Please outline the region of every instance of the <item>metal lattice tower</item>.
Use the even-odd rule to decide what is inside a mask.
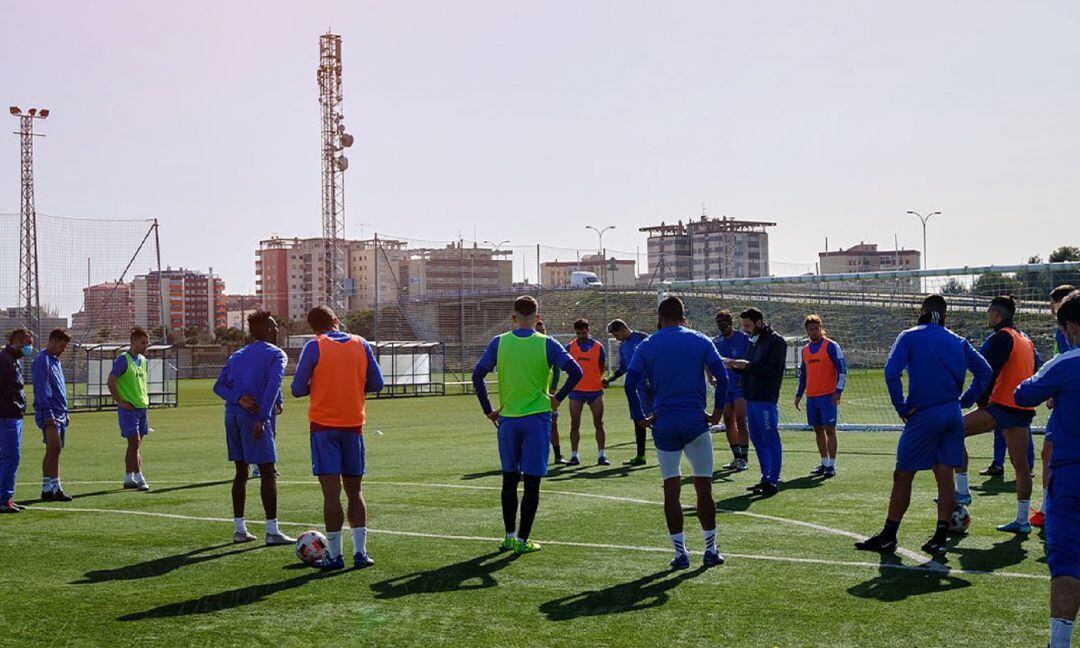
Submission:
[[[33,165],[33,137],[42,135],[33,133],[34,119],[45,119],[49,114],[48,109],[31,108],[24,114],[18,107],[12,106],[8,112],[19,119],[19,131],[15,133],[20,137],[21,170],[20,177],[21,192],[20,209],[20,247],[19,304],[23,306],[26,326],[33,334],[36,342],[41,339],[40,322],[40,306],[38,250]]]
[[[345,131],[341,110],[342,102],[342,77],[341,36],[329,32],[319,37],[320,60],[317,72],[322,123],[322,220],[325,249],[324,272],[324,287],[325,303],[343,318],[347,305],[346,279],[347,275],[347,257],[345,239],[344,174],[348,166],[348,160],[343,153],[344,149],[352,145],[353,137]]]

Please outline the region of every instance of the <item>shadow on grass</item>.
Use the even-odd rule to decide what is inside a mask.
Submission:
[[[237,546],[232,543],[223,543],[187,552],[146,561],[114,569],[89,571],[85,573],[82,579],[70,582],[73,584],[88,584],[122,580],[134,580],[162,576],[183,567],[218,559],[263,548],[265,545],[257,544],[218,553],[213,553],[217,550]]]
[[[707,570],[704,566],[691,571],[678,571],[666,570],[654,573],[632,581],[615,585],[604,589],[577,593],[541,604],[539,609],[550,621],[565,621],[585,617],[635,612],[661,606],[668,602],[670,597],[668,592],[683,582],[698,576]]]
[[[151,609],[118,617],[118,621],[138,621],[151,619],[177,617],[211,613],[232,609],[254,604],[264,600],[274,594],[304,586],[310,582],[334,577],[347,573],[352,570],[325,572],[310,570],[306,574],[278,582],[248,586],[156,607]]]
[[[64,491],[71,495],[74,501],[81,499],[95,497],[104,495],[122,493],[128,490],[121,487],[113,489],[103,490],[84,493],[73,493]],[[39,498],[30,500],[20,500],[15,503],[25,506],[31,506],[39,504],[54,504],[54,502]],[[57,507],[61,507],[66,504],[71,505],[71,503],[63,502],[55,502]]]
[[[647,464],[640,466],[633,466],[623,465],[603,468],[598,470],[593,469],[589,466],[582,466],[575,469],[554,471],[550,472],[546,480],[550,482],[560,482],[581,479],[599,479],[627,477],[634,473],[657,469],[657,464]]]
[[[980,484],[971,486],[970,490],[973,495],[977,495],[981,497],[993,496],[1001,494],[1015,494],[1016,490],[1016,484],[1015,479],[1006,482],[1003,477],[998,476],[996,477],[990,477]]]
[[[229,484],[230,486],[233,482],[232,478],[225,480],[221,480],[193,483],[177,486],[161,488],[154,488],[147,493],[151,494],[157,494],[203,488]],[[258,482],[258,478],[254,478],[254,481]]]
[[[748,493],[716,501],[717,510],[722,511],[744,511],[749,509],[753,503],[778,496],[782,497],[785,491],[813,489],[821,486],[830,480],[824,478],[806,475],[790,481],[785,481],[780,484],[780,491],[777,495],[769,496]]]
[[[370,586],[378,599],[394,599],[412,595],[487,589],[499,585],[493,574],[511,564],[519,556],[511,552],[492,552],[475,558],[426,571],[414,573],[374,583]]]
[[[500,476],[504,473],[499,469],[481,472],[469,473],[461,476],[460,480],[474,480]]]
[[[1008,539],[995,543],[991,548],[983,549],[963,547],[958,545],[959,539],[950,541],[949,555],[954,555],[958,557],[960,568],[967,570],[992,572],[1022,563],[1028,556],[1027,550],[1023,545],[1025,536],[1015,534]]]
[[[902,563],[899,557],[893,554],[882,554],[878,576],[853,586],[847,590],[850,595],[861,598],[877,600],[883,602],[893,602],[902,601],[910,597],[966,588],[971,586],[970,582],[939,569],[930,568],[920,569],[906,569],[898,568]]]

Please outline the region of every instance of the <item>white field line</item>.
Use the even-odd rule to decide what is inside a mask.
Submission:
[[[794,525],[826,533],[850,538],[856,540],[863,540],[867,536],[810,522],[757,513],[750,511],[740,511],[718,508],[718,512],[739,515],[764,520]],[[499,491],[502,487],[465,484],[450,484],[371,480],[364,483],[370,484],[409,487],[491,491]],[[638,498],[558,490],[541,489],[541,493],[589,498],[628,503],[656,506],[663,506],[662,502]],[[917,563],[924,564],[937,564],[926,555],[898,546],[897,553]],[[288,485],[318,485],[316,480],[278,480],[277,484]],[[115,484],[116,480],[102,481],[77,481],[65,482],[71,484]],[[160,484],[186,484],[191,482],[154,481]]]
[[[828,566],[833,567],[850,567],[925,572],[931,571],[945,575],[972,575],[1041,580],[1049,580],[1049,576],[1023,573],[954,569],[932,562],[926,565],[916,565],[877,563],[862,561],[847,561],[749,554],[727,553],[725,557],[738,559]],[[92,513],[126,515],[161,518],[174,520],[208,522],[228,524],[232,522],[232,518],[206,517],[144,511],[92,508],[29,506],[27,510],[50,512]],[[476,542],[497,543],[502,538],[427,533],[393,530],[369,529],[370,533],[429,539]],[[669,553],[669,548],[613,544],[544,540],[543,544],[581,548],[615,550],[656,553]],[[322,525],[315,523],[279,521],[279,525],[315,528]],[[251,524],[265,524],[258,521],[250,521]]]

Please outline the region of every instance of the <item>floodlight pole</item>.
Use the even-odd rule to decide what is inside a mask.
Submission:
[[[598,251],[601,257],[601,273],[603,276],[603,282],[605,287],[607,287],[607,280],[606,263],[604,263],[606,255],[602,241],[603,234],[609,230],[615,229],[614,225],[610,226],[606,226],[601,229],[590,225],[585,226],[585,228],[596,232],[598,236]]]
[[[927,213],[925,216],[918,212],[913,210],[908,210],[907,213],[916,216],[920,221],[922,225],[923,246],[922,253],[922,268],[925,269],[929,268],[927,261],[927,223],[931,217],[941,214],[941,211],[935,211]],[[925,289],[925,280],[924,282],[924,291]]]
[[[8,109],[10,114],[19,119],[19,130],[15,134],[20,136],[21,169],[20,178],[21,191],[20,210],[20,220],[21,224],[19,290],[20,303],[25,309],[26,326],[32,333],[36,341],[40,343],[41,335],[40,289],[35,198],[33,168],[33,137],[45,137],[33,131],[34,119],[46,119],[50,110],[33,108],[24,113],[15,105]]]

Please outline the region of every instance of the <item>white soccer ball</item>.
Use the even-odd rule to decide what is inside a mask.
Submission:
[[[299,536],[296,543],[296,556],[304,563],[310,565],[316,561],[325,557],[328,551],[328,543],[327,539],[321,532],[314,530],[309,530]]]
[[[971,522],[971,515],[965,506],[957,505],[950,519],[949,533],[960,534],[965,533]]]

